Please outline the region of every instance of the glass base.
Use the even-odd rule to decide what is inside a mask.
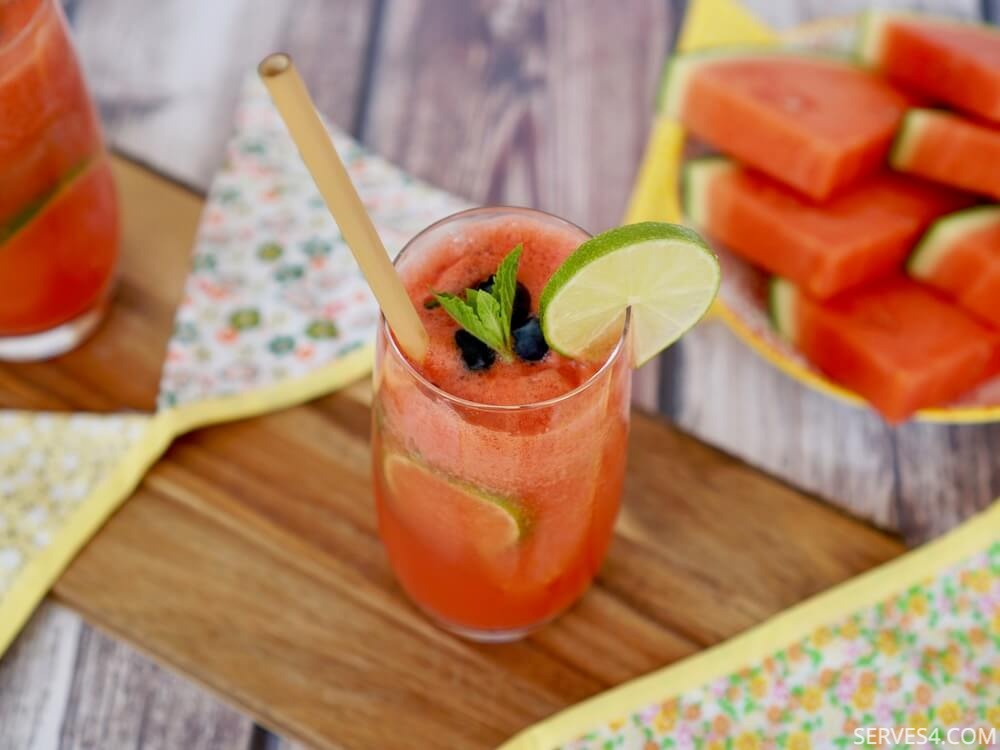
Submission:
[[[106,300],[79,316],[55,327],[38,333],[16,336],[0,336],[0,360],[20,362],[34,361],[48,359],[65,353],[75,348],[94,332],[103,319],[108,307]]]
[[[429,612],[422,607],[418,607],[423,614],[437,626],[444,630],[467,640],[480,643],[497,644],[514,642],[522,639],[547,625],[559,616],[560,612],[536,623],[518,628],[502,629],[480,629],[463,626],[444,620]]]

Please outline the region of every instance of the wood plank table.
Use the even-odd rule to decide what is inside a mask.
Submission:
[[[74,561],[55,587],[55,596],[95,625],[140,648],[286,736],[327,748],[486,748],[556,710],[723,639],[808,596],[900,553],[903,544],[749,468],[642,413],[635,414],[624,508],[607,563],[591,593],[561,620],[521,643],[494,647],[467,644],[432,627],[405,599],[392,576],[377,538],[369,475],[369,385],[366,379],[339,393],[274,414],[193,432],[177,441],[124,506]],[[118,161],[116,171],[124,200],[125,252],[119,296],[108,323],[84,346],[53,364],[0,367],[3,399],[34,408],[87,409],[149,408],[201,202],[198,197],[134,164]]]
[[[167,0],[153,4],[116,0],[63,0],[114,147],[204,193],[231,125],[240,78],[264,53],[280,48],[293,52],[326,115],[370,146],[421,177],[472,200],[534,204],[567,216],[595,231],[618,221],[648,128],[658,72],[683,14],[684,0],[552,0],[487,0],[298,0],[295,4],[252,0]],[[636,388],[641,403],[746,460],[917,541],[943,532],[1000,492],[1000,430],[914,426],[890,431],[864,413],[811,394],[759,361],[720,326],[707,324],[662,361],[663,379],[646,373]],[[67,608],[48,604],[0,663],[0,747],[25,748],[272,748],[278,742],[243,716],[144,658],[125,643],[92,630]],[[0,405],[30,408],[150,409],[176,287],[185,270],[193,223],[185,237],[156,210],[130,204],[129,253],[150,255],[154,276],[126,279],[115,315],[93,344],[56,363],[0,371]],[[764,19],[781,28],[825,14],[856,11],[864,0],[743,0]],[[861,557],[781,596],[744,609],[733,629],[875,561]],[[997,12],[997,0],[903,0],[902,4],[973,16]],[[678,656],[666,649],[592,682],[593,689]],[[695,555],[680,568],[711,585],[713,560]],[[197,197],[178,190],[165,199],[197,209]],[[690,651],[733,630],[718,629],[685,645]],[[682,597],[651,611],[684,611],[691,603]],[[137,189],[139,172],[122,167],[125,189]],[[643,597],[672,596],[672,587],[658,594],[637,583]],[[280,611],[274,602],[261,601],[261,617]],[[669,526],[645,531],[675,542]],[[643,522],[651,518],[639,503],[635,511]],[[704,542],[722,556],[719,539]],[[139,493],[151,492],[156,472]]]

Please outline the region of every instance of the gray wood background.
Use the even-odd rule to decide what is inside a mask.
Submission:
[[[217,167],[231,124],[240,78],[266,53],[280,48],[293,53],[325,114],[373,148],[418,176],[472,200],[536,205],[598,231],[619,222],[651,120],[658,73],[678,28],[684,2],[655,0],[304,0],[283,3],[251,0],[63,0],[113,148],[203,192]],[[913,543],[943,532],[1000,494],[1000,427],[885,426],[874,416],[807,391],[761,362],[717,323],[703,325],[642,376],[637,397],[646,407],[659,408],[682,427],[764,469],[884,526],[897,529]],[[18,750],[69,748],[193,750],[287,748],[286,744],[208,694],[83,623],[74,613],[51,603],[44,605],[0,664],[0,748]],[[749,0],[746,4],[772,25],[784,28],[822,15],[853,12],[866,4],[852,0]],[[929,0],[897,3],[974,17],[997,12],[1000,0]]]

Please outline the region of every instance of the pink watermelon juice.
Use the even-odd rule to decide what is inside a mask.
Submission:
[[[515,638],[557,615],[585,591],[603,559],[620,501],[629,415],[630,371],[624,337],[603,363],[573,361],[548,350],[537,326],[538,299],[551,274],[588,235],[576,227],[539,211],[489,207],[455,215],[419,234],[402,253],[396,265],[431,337],[428,353],[419,365],[408,361],[384,328],[378,341],[375,383],[373,452],[376,500],[381,535],[398,579],[415,602],[444,626],[470,637],[493,641]],[[489,285],[501,260],[517,245],[523,245],[512,325],[516,354],[509,362],[465,339],[457,323],[433,301],[432,292],[462,293],[465,289]]]
[[[53,0],[0,0],[0,357],[24,358],[54,354],[74,343],[71,333],[46,350],[44,344],[28,344],[29,339],[55,328],[91,315],[107,295],[118,254],[117,198],[94,106],[90,99],[58,3]]]

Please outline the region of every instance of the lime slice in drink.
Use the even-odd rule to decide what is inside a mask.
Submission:
[[[488,558],[515,546],[529,531],[529,514],[521,502],[515,499],[491,493],[468,483],[448,477],[409,457],[391,453],[385,459],[384,472],[391,495],[392,509],[401,521],[440,550],[452,550],[457,553],[470,545]]]
[[[717,258],[702,238],[686,227],[667,223],[645,222],[616,228],[588,240],[568,257],[547,283],[540,300],[540,317],[543,333],[550,347],[565,356],[578,359],[591,359],[604,354],[620,334],[626,308],[631,308],[632,346],[632,364],[637,368],[674,342],[705,314],[717,293],[721,275]]]

